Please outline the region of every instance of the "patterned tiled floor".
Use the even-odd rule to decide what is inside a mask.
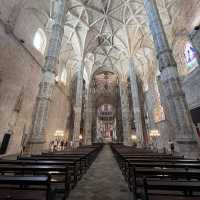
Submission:
[[[78,184],[74,190],[71,193],[68,199],[71,200],[132,200],[131,196],[132,196],[128,189],[127,184],[126,182],[125,182],[117,163],[113,155],[109,146],[105,144],[105,146],[98,156],[97,158],[90,168],[87,173]]]

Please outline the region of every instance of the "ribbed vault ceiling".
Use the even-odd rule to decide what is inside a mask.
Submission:
[[[143,77],[148,71],[147,67],[150,67],[150,64],[155,66],[154,61],[154,56],[151,51],[153,51],[152,39],[148,28],[146,16],[143,3],[143,0],[68,0],[67,3],[68,10],[66,20],[65,35],[68,43],[71,43],[75,52],[77,60],[82,59],[88,53],[92,53],[94,56],[92,73],[101,68],[107,69],[116,68],[126,79],[128,73],[127,58],[131,56],[135,58],[135,62],[140,73]],[[172,8],[181,0],[159,0],[157,1],[164,25],[167,27],[172,23]],[[98,84],[101,80],[97,80]]]
[[[92,80],[92,74],[101,69],[101,71],[110,71],[117,72],[121,77],[125,79],[127,78],[128,70],[127,58],[131,56],[134,58],[135,65],[143,81],[148,81],[157,72],[156,65],[155,53],[151,35],[147,23],[147,19],[143,4],[143,0],[66,0],[67,7],[66,14],[65,30],[61,53],[61,57],[67,65],[72,67],[72,73],[78,69],[80,61],[86,58],[85,66],[88,76],[88,80]],[[190,3],[194,5],[197,4],[198,0],[157,0],[157,3],[166,32],[171,46],[173,46],[173,41],[177,34],[184,30],[185,26],[184,20],[186,20],[187,14],[190,10]],[[26,4],[25,8],[31,9],[44,25],[50,30],[48,25],[47,20],[43,20],[44,16],[50,16],[53,12],[54,7],[50,8],[50,1],[55,6],[56,0],[33,0],[16,0],[16,2],[22,2]],[[0,0],[6,4],[7,4],[7,0]]]

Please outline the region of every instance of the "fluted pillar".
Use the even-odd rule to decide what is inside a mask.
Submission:
[[[45,66],[44,64],[42,79],[39,85],[39,91],[37,99],[36,106],[35,114],[33,122],[33,130],[30,142],[32,145],[32,151],[36,152],[40,152],[42,149],[46,141],[45,134],[45,130],[48,118],[49,105],[50,103],[53,90],[55,81],[55,76],[56,66],[58,62],[59,55],[61,47],[62,40],[64,32],[65,9],[65,0],[57,0],[56,4],[54,20],[54,23],[52,27],[52,31],[50,39],[49,44],[47,55],[45,59]]]
[[[131,145],[131,138],[130,133],[131,135],[131,129],[129,121],[129,111],[128,100],[127,87],[127,83],[124,81],[120,81],[119,86],[120,93],[121,105],[122,119],[123,135],[123,141],[124,145]]]
[[[84,65],[82,60],[80,63],[79,70],[77,76],[77,81],[76,96],[76,100],[74,108],[75,117],[74,120],[74,124],[73,139],[73,143],[74,147],[78,147],[79,145],[79,140],[81,124],[82,110],[83,91],[83,73]]]
[[[86,109],[85,113],[86,111],[85,127],[85,131],[84,144],[89,145],[93,144],[92,143],[92,95],[90,89],[89,89],[86,100]]]
[[[172,125],[174,131],[172,139],[176,142],[175,146],[175,150],[181,153],[181,154],[190,155],[197,153],[197,149],[196,136],[193,126],[191,117],[184,93],[183,92],[178,75],[177,65],[173,56],[172,51],[169,46],[168,42],[159,13],[155,0],[144,0],[144,4],[149,21],[149,25],[153,38],[157,54],[157,58],[159,62],[159,67],[161,74],[160,76],[164,95],[165,99],[165,104],[167,108],[168,119]]]
[[[133,108],[135,122],[136,134],[142,145],[144,141],[143,134],[144,134],[142,122],[142,117],[140,101],[139,92],[138,86],[137,77],[136,71],[134,65],[133,58],[129,58],[129,73],[130,75],[131,91],[132,98]]]
[[[123,140],[122,129],[123,131],[122,124],[122,117],[121,112],[122,114],[121,109],[121,107],[120,96],[118,96],[119,100],[119,102],[117,102],[116,111],[116,130],[117,138],[117,142],[122,142]]]

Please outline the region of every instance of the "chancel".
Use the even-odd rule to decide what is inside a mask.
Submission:
[[[200,0],[194,0],[8,0],[0,0],[0,199],[5,200],[149,200],[200,200]]]

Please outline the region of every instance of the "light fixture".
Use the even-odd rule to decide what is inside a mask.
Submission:
[[[159,137],[160,135],[159,131],[155,129],[156,130],[151,130],[150,133],[150,137]]]
[[[55,76],[55,83],[57,84],[59,81],[59,76],[57,76],[59,75]]]
[[[135,135],[131,135],[131,139],[133,140],[137,140],[137,136]]]
[[[80,134],[79,136],[79,140],[82,140],[83,138],[84,137]]]
[[[64,137],[64,131],[62,130],[56,130],[56,132],[54,134],[55,137]]]

